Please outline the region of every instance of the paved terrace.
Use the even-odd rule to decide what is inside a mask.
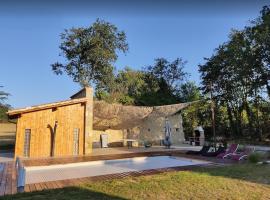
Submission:
[[[47,166],[49,165],[60,164],[82,162],[102,160],[106,160],[127,158],[148,156],[167,155],[177,156],[194,159],[198,159],[212,162],[206,165],[187,166],[156,169],[146,170],[104,175],[91,177],[81,178],[72,179],[31,184],[25,185],[24,191],[29,192],[47,189],[53,189],[60,188],[98,181],[105,180],[115,179],[127,177],[133,177],[145,175],[149,175],[172,171],[191,170],[195,168],[202,167],[213,167],[220,166],[229,165],[233,162],[229,160],[224,160],[199,156],[194,156],[186,155],[185,153],[187,149],[180,148],[168,149],[164,149],[164,147],[153,147],[148,149],[142,148],[118,148],[98,149],[94,149],[93,154],[91,155],[67,157],[46,158],[26,159],[22,159],[22,166]],[[9,162],[1,163],[0,174],[0,195],[15,194],[17,191],[17,174],[14,160]],[[200,147],[195,147],[200,150]]]
[[[162,146],[152,146],[151,148],[137,147],[129,148],[125,147],[111,148],[99,148],[93,149],[92,155],[105,155],[114,154],[133,153],[145,152],[164,151],[174,151],[174,150],[178,151],[182,151],[184,152],[190,150],[198,150],[198,151],[203,147],[199,146],[193,146],[185,144],[180,145],[182,146],[173,146],[169,149],[166,149]]]

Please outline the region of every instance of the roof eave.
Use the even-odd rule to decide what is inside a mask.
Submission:
[[[21,114],[31,112],[42,110],[58,107],[66,106],[80,103],[87,102],[87,98],[78,98],[80,99],[75,99],[63,101],[51,103],[45,104],[29,107],[17,109],[11,110],[7,112],[8,117],[9,116],[12,116]]]

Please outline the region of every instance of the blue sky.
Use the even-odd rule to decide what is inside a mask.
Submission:
[[[185,69],[190,75],[190,79],[199,84],[200,80],[198,70],[198,64],[203,62],[203,57],[209,57],[217,46],[228,39],[228,35],[231,29],[242,29],[251,20],[257,17],[262,6],[266,4],[265,1],[261,1],[256,4],[249,5],[249,7],[240,4],[236,6],[230,5],[223,9],[218,3],[215,7],[208,7],[204,10],[191,6],[182,7],[181,3],[177,4],[179,9],[174,8],[172,14],[166,6],[164,12],[161,5],[156,12],[150,11],[149,6],[139,11],[134,8],[126,9],[126,12],[118,12],[114,9],[110,10],[110,7],[103,9],[99,6],[88,10],[81,7],[77,8],[77,12],[72,12],[71,7],[69,12],[64,12],[56,13],[57,9],[49,10],[54,5],[48,5],[46,13],[41,6],[37,9],[33,6],[25,10],[13,8],[11,5],[6,5],[5,12],[0,13],[0,85],[4,85],[4,90],[11,94],[7,102],[14,108],[27,106],[67,99],[81,87],[77,83],[72,83],[72,79],[66,76],[56,76],[51,70],[50,64],[62,59],[59,56],[60,33],[66,28],[88,26],[99,17],[116,25],[121,30],[125,30],[130,49],[126,55],[120,54],[116,64],[117,69],[129,66],[136,69],[153,64],[155,58],[160,57],[164,57],[170,60],[181,57],[188,62]],[[127,4],[125,8],[130,8]]]

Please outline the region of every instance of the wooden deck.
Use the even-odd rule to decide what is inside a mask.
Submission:
[[[148,152],[144,152],[124,153],[119,154],[99,155],[91,155],[67,157],[49,158],[45,158],[27,159],[23,159],[22,161],[23,165],[28,167],[31,166],[45,166],[57,164],[65,164],[70,163],[85,162],[92,161],[105,160],[120,159],[127,158],[140,157],[149,156],[168,155],[172,155],[176,153],[180,153],[184,155],[183,152],[177,151],[150,151]]]
[[[0,163],[1,168],[0,175],[0,196],[11,194],[13,194],[17,193],[17,182],[15,166],[15,162],[13,161],[10,162]]]
[[[189,170],[193,170],[200,167],[205,167],[209,168],[210,167],[223,166],[225,165],[216,164],[213,164],[209,165],[198,165],[194,166],[178,167],[163,168],[159,169],[154,169],[139,171],[135,171],[122,173],[110,174],[98,176],[81,178],[64,180],[46,182],[42,183],[28,184],[25,187],[25,192],[30,192],[39,191],[47,189],[56,189],[65,187],[76,186],[87,183],[91,183],[99,181],[110,180],[115,179],[119,179],[127,177],[132,177],[145,176],[163,173],[166,172],[182,171]]]
[[[103,148],[93,149],[93,151],[90,155],[76,156],[66,156],[50,158],[49,157],[43,158],[37,158],[23,159],[23,162],[24,166],[44,166],[56,164],[62,164],[78,162],[82,162],[102,160],[119,159],[124,158],[128,158],[144,156],[166,155],[170,155],[175,152],[177,153],[181,153],[185,155],[184,153],[188,150],[198,150],[201,148],[194,149],[194,147],[188,148],[187,147],[170,149],[165,149],[164,147],[156,146],[157,147],[152,147],[147,149],[142,147],[126,148],[127,147],[113,148]]]
[[[184,151],[176,150],[168,150],[164,151],[158,151],[138,152],[117,154],[103,155],[92,155],[72,157],[47,158],[29,159],[25,159],[21,160],[22,166],[44,166],[56,164],[60,164],[82,162],[102,160],[106,160],[128,158],[134,157],[166,155],[179,156],[194,159],[198,159],[212,162],[207,164],[192,166],[172,167],[168,168],[154,169],[139,171],[128,172],[90,177],[46,182],[42,183],[29,184],[25,185],[24,190],[26,192],[38,191],[46,189],[53,189],[66,187],[71,186],[80,185],[80,184],[98,181],[105,180],[117,179],[127,177],[133,177],[149,175],[157,174],[165,172],[185,170],[191,170],[195,168],[202,167],[211,167],[222,166],[233,163],[232,161],[213,158],[204,157],[200,156],[194,156],[186,155]],[[15,164],[13,160],[12,162],[1,163],[2,170],[0,172],[0,196],[11,194],[15,194],[17,191],[17,178]]]

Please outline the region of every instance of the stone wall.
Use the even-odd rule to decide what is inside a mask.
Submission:
[[[157,118],[145,119],[143,123],[138,127],[131,129],[126,132],[128,132],[127,136],[130,138],[137,139],[139,140],[141,144],[145,141],[150,141],[157,145],[160,145],[160,141],[165,138],[165,118],[163,117],[159,117]],[[182,124],[182,118],[181,114],[177,114],[169,117],[168,118],[171,124],[172,132],[172,141],[173,145],[182,144],[184,141],[184,134]]]
[[[185,104],[179,104],[156,107],[143,107],[112,105],[104,105],[101,103],[96,102],[95,107],[95,116],[93,116],[94,107],[93,94],[93,88],[86,87],[71,97],[72,98],[80,98],[84,97],[88,98],[86,109],[86,114],[85,118],[86,122],[85,131],[85,153],[91,153],[92,145],[93,143],[94,147],[100,147],[100,134],[104,133],[108,134],[108,141],[110,146],[119,146],[123,139],[137,139],[141,145],[145,141],[150,141],[155,144],[160,145],[160,141],[165,138],[165,117],[161,115],[168,115],[186,106]],[[184,136],[182,124],[182,118],[180,113],[168,116],[168,118],[172,127],[172,141],[173,145],[181,144],[184,140]],[[99,123],[97,115],[101,115],[101,117],[105,117],[105,121],[104,130],[106,127],[113,128],[106,123],[111,123],[113,119],[120,123],[119,127],[115,125],[114,127],[117,129],[123,128],[123,130],[114,130],[108,129],[104,131],[98,130],[93,130],[93,118],[97,119],[96,120],[96,128],[102,129],[100,124],[102,121]],[[139,119],[140,123],[135,123],[137,127],[130,128],[126,128],[133,123],[130,123],[137,120]],[[147,111],[149,117],[144,118],[146,114],[141,111]],[[118,117],[122,117],[122,125],[119,121],[121,121]],[[109,108],[104,110],[104,106]],[[101,110],[98,110],[99,106]],[[117,113],[117,117],[114,117]],[[127,127],[124,125],[128,125]]]
[[[109,147],[113,147],[122,146],[123,144],[123,139],[127,138],[126,137],[125,134],[123,130],[111,130],[110,129],[103,131],[97,130],[93,130],[93,135],[92,139],[93,143],[93,148],[99,148],[100,146],[100,135],[103,134],[107,134],[108,136],[108,145]]]
[[[162,143],[160,142],[165,136],[165,131],[164,133],[165,123],[165,119],[164,117],[161,117],[157,118],[145,119],[141,125],[137,127],[131,128],[133,129],[118,130],[94,131],[93,142],[95,143],[94,146],[99,146],[96,144],[100,142],[100,134],[104,133],[108,134],[109,143],[113,144],[114,142],[115,146],[119,141],[123,141],[123,139],[134,139],[138,140],[140,145],[142,145],[144,141],[150,141],[154,144],[156,145],[160,145]],[[170,121],[172,130],[172,141],[173,145],[175,145],[182,144],[184,140],[184,134],[182,124],[182,119],[181,114],[178,114],[168,117],[169,121]]]

